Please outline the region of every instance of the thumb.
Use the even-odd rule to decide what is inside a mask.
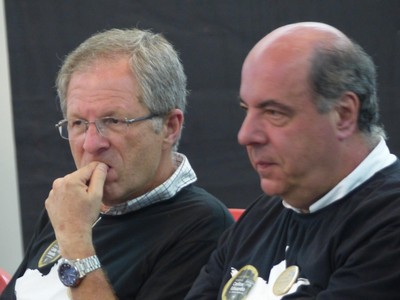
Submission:
[[[89,193],[92,193],[96,191],[101,192],[102,195],[104,185],[107,175],[108,167],[106,164],[102,163],[98,163],[96,166],[90,179],[88,190]]]

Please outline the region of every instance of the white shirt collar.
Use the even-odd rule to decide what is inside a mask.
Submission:
[[[380,141],[370,154],[347,176],[325,195],[314,203],[309,208],[309,212],[312,213],[319,210],[340,199],[370,178],[377,172],[393,163],[397,158],[395,155],[391,154],[386,144],[385,140],[381,137]],[[284,199],[282,202],[285,207],[292,209],[297,212],[300,212],[300,210],[291,206]]]

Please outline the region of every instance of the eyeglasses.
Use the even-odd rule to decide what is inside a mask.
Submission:
[[[119,134],[123,132],[130,124],[137,122],[151,119],[160,116],[156,114],[151,114],[147,116],[130,119],[120,119],[112,117],[106,117],[94,120],[95,121],[89,121],[81,119],[71,119],[73,120],[64,119],[55,124],[55,127],[58,128],[60,135],[63,139],[74,140],[86,135],[85,134],[88,129],[90,124],[94,124],[99,134],[104,137],[108,137],[113,134]]]

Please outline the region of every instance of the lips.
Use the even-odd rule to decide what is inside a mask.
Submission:
[[[259,169],[263,170],[268,168],[274,165],[276,165],[275,161],[274,161],[271,156],[266,154],[266,149],[263,147],[248,147],[247,149],[249,157],[253,165],[254,169],[258,170]]]
[[[110,182],[115,181],[116,176],[115,169],[114,169],[109,165],[107,165],[108,167],[107,175],[106,180],[106,182]]]
[[[272,168],[270,167],[276,166],[276,163],[269,161],[255,161],[253,165],[255,170],[261,175],[261,174],[266,172],[270,170]]]
[[[108,182],[113,181],[116,175],[115,172],[115,170],[110,164],[100,160],[98,160],[98,161],[107,165],[108,169],[107,168],[107,173],[106,182]]]

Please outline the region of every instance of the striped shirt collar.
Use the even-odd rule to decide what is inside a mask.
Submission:
[[[135,211],[153,204],[170,199],[178,193],[183,188],[196,181],[197,177],[186,156],[180,153],[174,152],[173,154],[173,158],[176,169],[174,173],[163,183],[152,190],[138,197],[123,203],[114,206],[104,213],[106,215],[120,215]]]

